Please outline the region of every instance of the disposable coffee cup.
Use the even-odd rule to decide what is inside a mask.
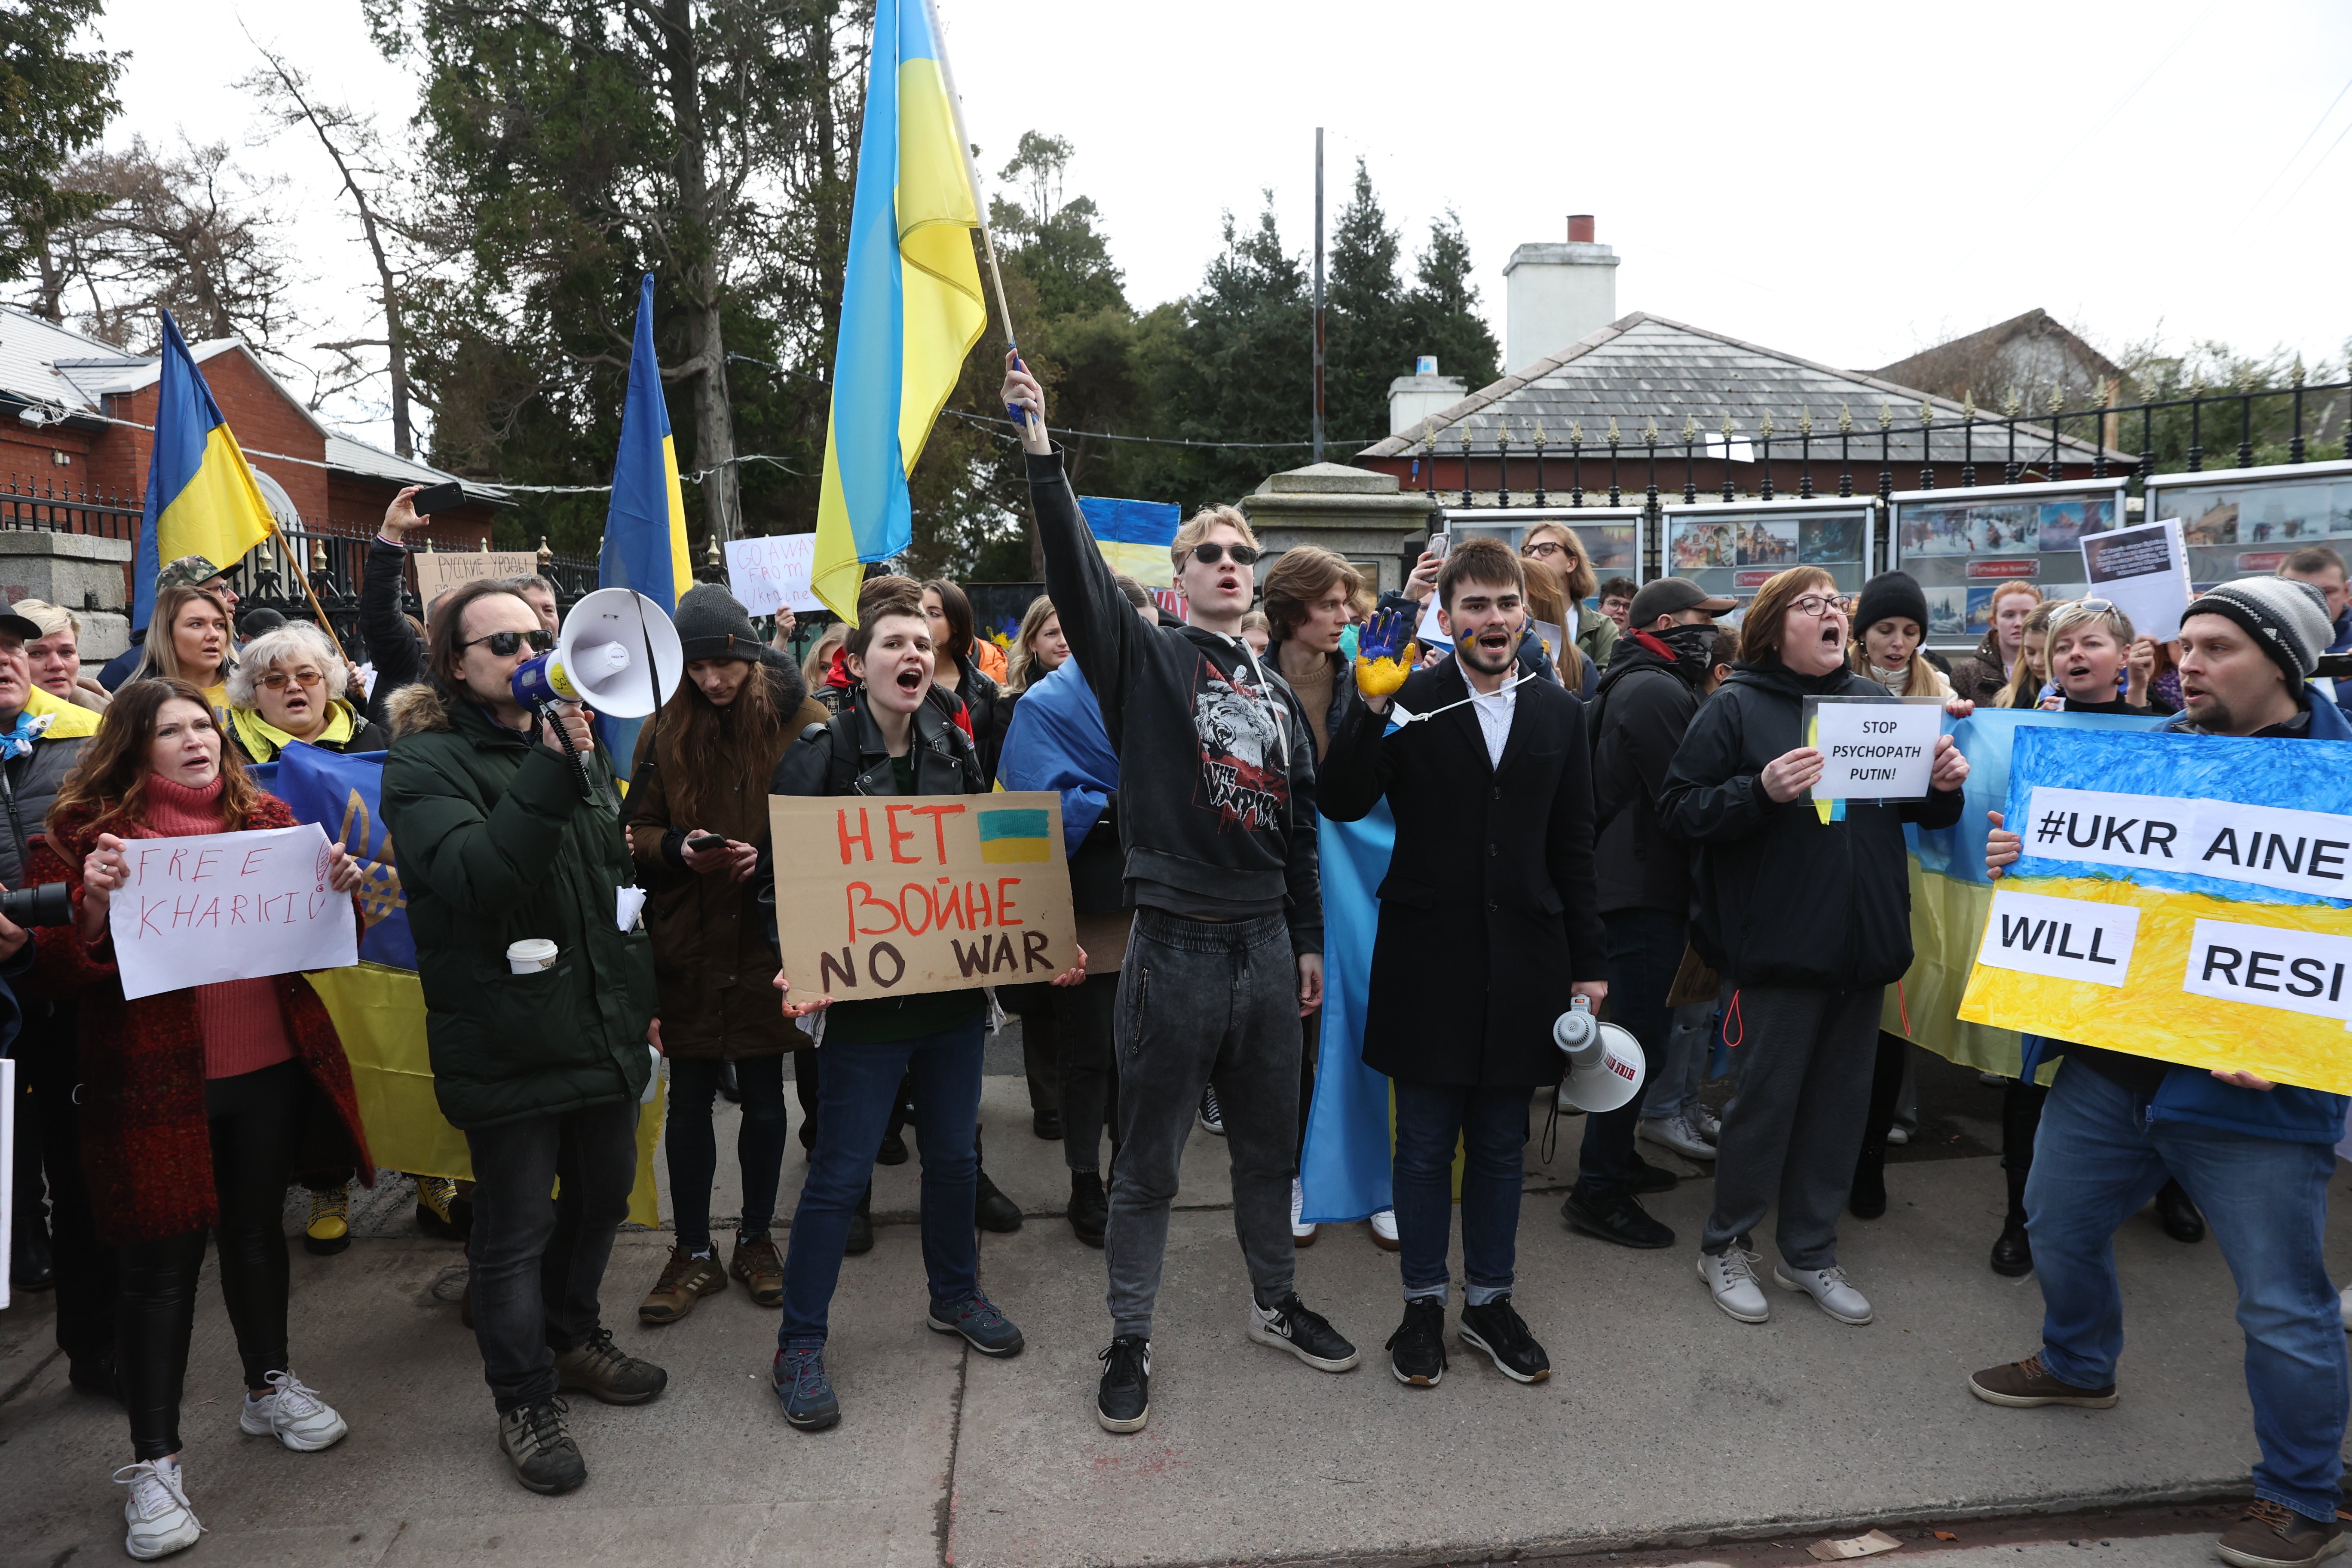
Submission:
[[[509,945],[505,952],[512,972],[519,974],[532,973],[551,969],[554,966],[559,952],[557,943],[549,939],[524,939]]]

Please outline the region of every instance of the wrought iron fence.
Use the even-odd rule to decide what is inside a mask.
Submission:
[[[13,473],[0,477],[0,529],[39,530],[118,539],[134,539],[142,508],[141,499],[65,486]]]
[[[2116,477],[2137,489],[2157,473],[2204,471],[2217,457],[2232,468],[2289,465],[2338,456],[2352,461],[2352,379],[2308,385],[2298,370],[2286,386],[2193,387],[2188,396],[2068,407],[2062,391],[2041,412],[2027,412],[2013,396],[1999,413],[1982,413],[1969,403],[1952,418],[1924,401],[1915,414],[1883,402],[1873,419],[1858,420],[1843,406],[1830,428],[1801,410],[1794,427],[1777,426],[1769,412],[1745,430],[1728,415],[1711,431],[1689,416],[1672,432],[1646,416],[1636,433],[1609,416],[1597,439],[1575,420],[1564,442],[1535,423],[1517,439],[1505,423],[1480,447],[1466,426],[1456,442],[1426,436],[1416,452],[1419,479],[1434,508],[1458,489],[1460,509],[1640,505],[1655,520],[1679,470],[1681,503],[1696,505],[1703,489],[1728,504],[1747,494],[1759,500],[1869,497],[1883,504],[1898,489]],[[1645,567],[1655,573],[1658,531],[1652,529]],[[1441,483],[1440,468],[1453,468],[1455,483]]]

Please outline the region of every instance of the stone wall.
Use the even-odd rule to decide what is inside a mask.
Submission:
[[[78,645],[86,665],[101,663],[130,647],[125,572],[136,549],[133,542],[43,531],[0,531],[0,592],[9,603],[33,597],[73,610],[83,623]]]

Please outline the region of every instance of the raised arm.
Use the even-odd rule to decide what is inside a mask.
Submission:
[[[358,605],[358,626],[376,672],[375,692],[383,694],[423,678],[423,648],[401,607],[407,555],[405,535],[423,522],[410,503],[420,486],[401,489],[388,507],[383,527],[368,547]]]

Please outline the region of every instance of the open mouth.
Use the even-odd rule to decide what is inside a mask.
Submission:
[[[1843,628],[1833,622],[1824,622],[1821,636],[1824,647],[1842,647],[1845,640],[1845,634]]]
[[[2093,672],[2089,666],[2082,664],[2069,666],[2064,673],[2067,679],[2074,680],[2082,679],[2090,677]]]
[[[920,689],[922,683],[921,672],[917,668],[908,668],[901,670],[897,677],[897,683],[900,689],[911,695]]]
[[[1220,593],[1227,595],[1237,595],[1240,591],[1241,585],[1237,576],[1227,574],[1219,576],[1217,581]]]

